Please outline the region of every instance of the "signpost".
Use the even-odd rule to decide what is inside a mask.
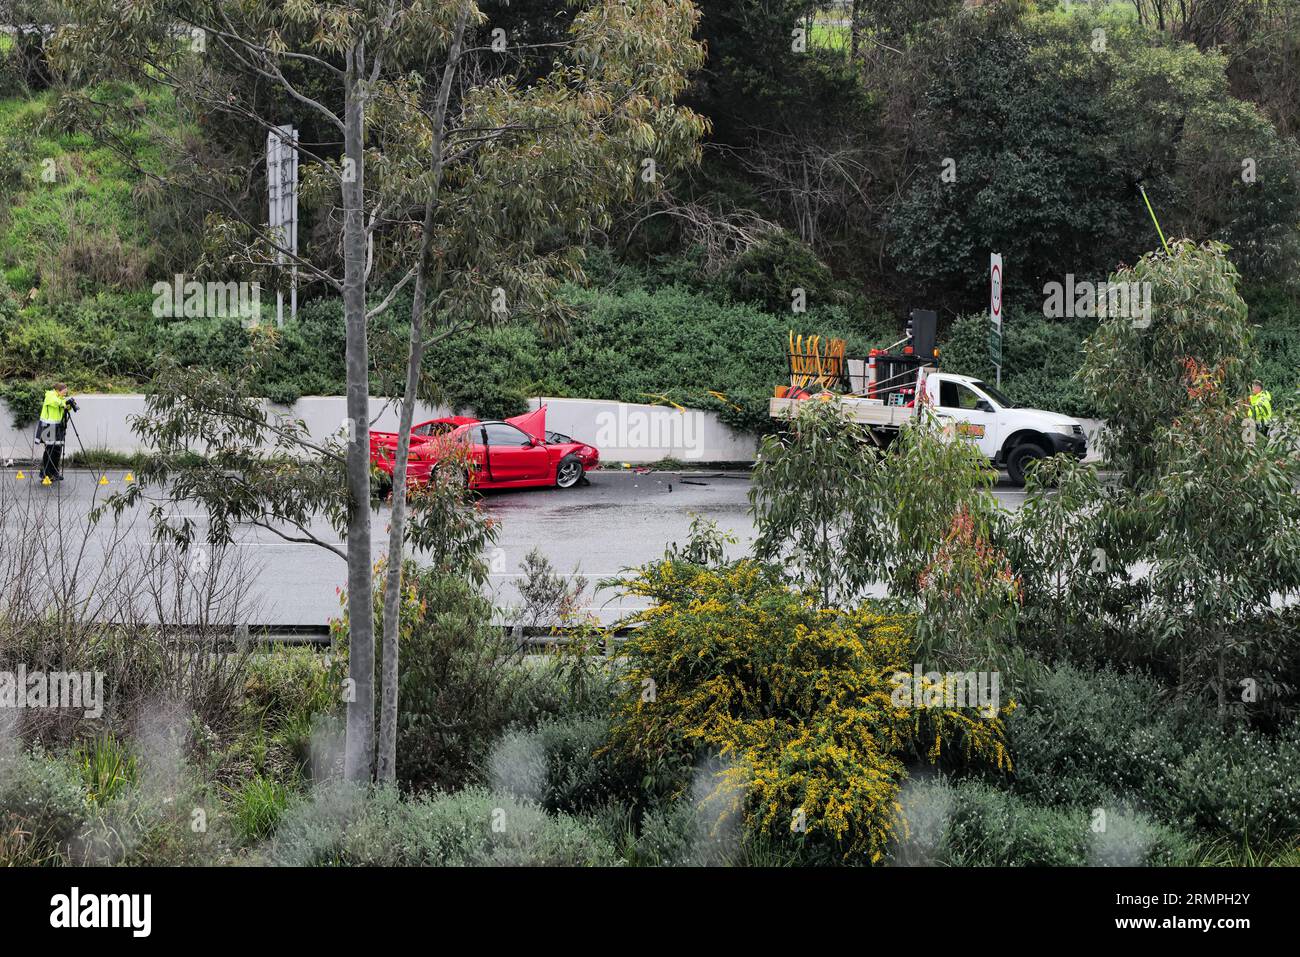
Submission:
[[[267,138],[267,173],[269,208],[268,224],[277,242],[286,251],[277,251],[276,258],[280,264],[298,253],[298,152],[296,147],[298,131],[291,126],[285,125],[269,130]],[[291,263],[290,316],[296,318],[297,288],[297,260]],[[277,287],[277,304],[276,321],[278,327],[283,325],[283,290]]]
[[[1002,358],[1002,303],[1003,267],[1001,254],[992,253],[990,259],[990,283],[991,295],[990,304],[991,326],[989,340],[989,354],[996,371],[996,384],[999,388],[1001,384]]]

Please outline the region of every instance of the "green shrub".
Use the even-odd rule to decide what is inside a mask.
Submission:
[[[69,843],[81,830],[89,816],[87,791],[76,769],[40,751],[10,753],[0,752],[0,864],[25,866],[65,863]]]
[[[1193,845],[1181,833],[1138,812],[1119,807],[1106,808],[1104,819],[1082,808],[1045,807],[976,781],[962,781],[955,785],[942,778],[909,782],[901,796],[907,831],[891,847],[890,862],[899,865],[999,866],[1168,866],[1188,863],[1194,854]]]
[[[1287,840],[1293,843],[1300,837],[1300,726],[1292,725],[1274,737],[1245,731],[1211,733],[1185,758],[1177,773],[1177,814],[1207,831],[1223,833],[1238,843]]]
[[[43,383],[14,380],[0,381],[0,396],[7,405],[11,415],[11,421],[14,427],[19,429],[35,425],[38,418],[45,388]]]
[[[1122,799],[1134,801],[1153,795],[1173,793],[1179,763],[1191,744],[1209,731],[1208,720],[1193,711],[1181,711],[1169,703],[1166,689],[1152,678],[1106,671],[1091,673],[1065,664],[1045,674],[1037,687],[1006,723],[1017,791],[1042,804],[1096,807]]]
[[[675,801],[662,803],[650,809],[643,818],[635,846],[636,862],[644,866],[718,866],[736,862],[740,856],[743,836],[735,821],[724,817],[712,816],[702,812],[699,802],[690,796]]]
[[[1171,825],[1223,834],[1237,841],[1266,841],[1300,835],[1300,730],[1294,723],[1275,735],[1242,729],[1225,731],[1210,714],[1170,701],[1164,686],[1145,676],[1104,671],[1090,673],[1065,664],[1048,673],[1006,724],[1014,771],[1013,791],[1042,805],[1087,809],[1120,806],[1136,807]]]
[[[123,790],[116,798],[99,807],[70,849],[70,863],[93,866],[209,866],[230,863],[235,849],[229,826],[231,821],[186,764],[144,774],[137,785]]]
[[[792,298],[795,288],[804,289],[806,306],[826,305],[832,283],[831,273],[810,247],[788,232],[782,231],[767,236],[728,263],[720,278],[722,284],[737,301],[755,303],[772,312],[791,314]]]
[[[243,706],[257,725],[268,733],[274,733],[303,716],[309,717],[335,709],[341,700],[337,670],[326,658],[313,649],[302,647],[284,647],[249,658],[244,690]]]
[[[609,733],[609,720],[602,716],[580,716],[546,718],[531,730],[514,730],[503,736],[494,749],[489,765],[493,788],[537,803],[546,810],[573,813],[591,811],[617,803],[637,800],[642,782],[635,768],[622,764],[613,753],[605,750]]]
[[[783,840],[745,829],[737,816],[709,799],[709,777],[719,769],[715,763],[698,768],[692,790],[680,799],[655,803],[642,816],[637,834],[624,840],[624,855],[629,863],[639,866],[716,866],[761,867],[804,865],[843,865],[843,861],[823,848],[796,840]]]
[[[549,815],[533,804],[478,788],[406,798],[390,787],[366,791],[344,783],[317,790],[289,808],[267,853],[271,863],[304,866],[598,866],[618,863],[612,843],[596,826],[566,815]]]
[[[284,789],[295,788],[314,775],[329,776],[334,769],[313,764],[321,756],[314,747],[326,726],[342,709],[343,664],[308,647],[281,647],[249,658],[240,708],[240,734],[219,752],[217,778],[229,791],[237,793],[259,778],[264,778],[263,793],[271,783]],[[258,798],[257,788],[247,796],[251,800]]]
[[[450,789],[487,780],[487,762],[493,743],[512,725],[528,725],[559,707],[560,695],[550,671],[525,663],[520,645],[492,622],[493,606],[472,584],[457,576],[411,565],[405,577],[401,609],[397,745],[398,779],[406,786]],[[347,620],[342,621],[336,636],[341,646],[347,645]],[[376,640],[377,674],[381,643]],[[376,590],[377,610],[381,594]]]
[[[0,866],[71,865],[196,866],[222,863],[230,852],[222,815],[192,778],[187,767],[146,768],[125,757],[122,746],[106,737],[61,756],[42,750],[0,754]],[[85,757],[99,754],[88,767]]]
[[[1096,413],[1079,384],[1072,378],[1082,362],[1082,343],[1095,324],[1086,320],[1048,319],[1033,311],[1008,309],[1004,318],[1002,390],[1019,404],[1069,415],[1091,417]],[[995,369],[989,356],[988,342],[991,325],[987,314],[980,313],[960,317],[950,325],[940,345],[940,367],[945,371],[995,382]]]
[[[240,366],[249,343],[248,334],[240,320],[235,317],[214,318],[177,319],[166,322],[161,331],[162,347],[182,366],[196,365],[225,370],[235,369]]]
[[[0,345],[5,355],[5,362],[14,376],[33,376],[46,371],[66,366],[74,348],[72,332],[50,316],[37,316],[30,318],[18,317],[11,323],[7,323]]]

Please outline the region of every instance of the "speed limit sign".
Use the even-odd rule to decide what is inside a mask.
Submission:
[[[1001,254],[992,253],[990,259],[990,312],[991,318],[990,341],[990,358],[996,370],[996,382],[1000,387],[1000,377],[1002,366],[1002,305],[1003,267]]]
[[[991,317],[993,325],[1000,331],[1002,320],[1002,286],[1003,282],[1002,263],[1002,258],[1000,254],[992,253],[991,257],[990,274],[991,296]]]

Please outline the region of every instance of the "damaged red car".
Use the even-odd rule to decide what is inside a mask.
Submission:
[[[464,472],[469,486],[476,489],[547,487],[569,488],[582,482],[587,472],[599,466],[599,450],[565,435],[545,430],[546,406],[503,421],[484,421],[462,416],[451,416],[420,423],[413,428],[407,475],[407,485],[426,485],[440,462]],[[397,432],[370,432],[371,462],[375,468],[391,479],[398,441]]]

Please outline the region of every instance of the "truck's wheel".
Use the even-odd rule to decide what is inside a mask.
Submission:
[[[1023,486],[1025,482],[1025,470],[1032,461],[1046,457],[1046,451],[1039,445],[1032,443],[1024,443],[1015,447],[1007,457],[1007,464],[1008,472],[1012,482],[1019,486]]]
[[[556,479],[556,484],[558,488],[566,489],[575,486],[583,478],[583,468],[581,460],[575,455],[569,454],[564,457],[557,466]]]

